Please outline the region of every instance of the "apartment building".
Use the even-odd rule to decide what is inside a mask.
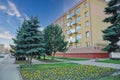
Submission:
[[[0,54],[3,54],[4,52],[4,44],[0,44]]]
[[[105,41],[103,41],[102,34],[103,36],[102,30],[103,30],[108,27],[109,24],[102,22],[107,15],[105,15],[104,10],[104,9],[107,4],[108,3],[104,0],[79,0],[81,1],[65,13],[60,17],[53,22],[53,24],[57,24],[62,28],[63,32],[64,36],[65,34],[65,39],[69,42],[68,46],[73,48],[77,48],[92,47],[99,47],[104,46],[108,43]]]

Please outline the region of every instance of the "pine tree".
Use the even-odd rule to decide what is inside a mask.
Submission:
[[[111,15],[103,20],[105,21],[103,22],[107,22],[108,24],[108,22],[112,24],[109,26],[108,27],[108,28],[103,31],[104,35],[103,34],[103,39],[109,41],[109,43],[103,50],[110,52],[119,51],[120,51],[120,45],[116,44],[118,43],[119,40],[120,42],[120,0],[112,0],[107,4],[109,5],[105,8],[105,12],[107,15]]]
[[[56,51],[62,52],[66,51],[67,47],[67,42],[63,39],[65,38],[62,34],[62,29],[57,25],[52,24],[46,27],[48,28],[45,28],[44,33],[45,40],[46,46],[45,45],[46,49],[46,54],[51,55],[52,55],[52,60],[54,60],[55,53],[58,52]]]

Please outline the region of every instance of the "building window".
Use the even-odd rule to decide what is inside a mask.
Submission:
[[[87,12],[89,11],[85,12],[85,17],[88,17],[89,13]]]
[[[84,4],[84,8],[87,8],[88,6],[88,2],[85,2]]]
[[[79,33],[76,37],[76,39],[78,39],[82,38],[82,35],[80,34]]]
[[[79,21],[81,17],[79,16],[77,16],[76,21],[77,23]]]
[[[90,37],[90,32],[88,30],[86,33],[86,37]]]
[[[77,25],[76,27],[76,31],[78,31],[81,27],[81,25]]]
[[[86,47],[90,47],[90,42],[86,42]]]
[[[76,44],[78,45],[75,47],[80,48],[83,46],[81,44]]]
[[[80,7],[76,9],[75,12],[76,14],[80,11]]]
[[[90,26],[89,25],[89,21],[86,21],[85,24],[86,27]]]

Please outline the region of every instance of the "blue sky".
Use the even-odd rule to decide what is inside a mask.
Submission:
[[[7,45],[11,43],[12,43],[11,37],[15,37],[16,31],[16,30],[20,25],[24,19],[24,18],[28,18],[32,16],[38,16],[40,22],[40,26],[44,27],[40,29],[42,29],[48,25],[63,14],[65,12],[71,8],[73,6],[79,2],[81,0],[0,0],[0,44],[4,44]]]

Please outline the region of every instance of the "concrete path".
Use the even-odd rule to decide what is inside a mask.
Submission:
[[[76,63],[84,65],[90,65],[103,67],[107,67],[116,69],[120,69],[120,64],[116,64],[108,63],[96,62],[94,61],[96,60],[89,60],[85,61],[71,61],[69,62]]]
[[[103,67],[107,67],[116,69],[120,69],[120,64],[106,63],[99,62],[95,62],[95,59],[87,60],[83,61],[79,61],[69,60],[59,59],[55,59],[57,60],[64,61],[62,62],[75,63],[85,65],[90,65]]]
[[[14,64],[14,58],[10,58],[8,54],[0,63],[0,80],[22,80],[17,69],[17,68],[19,65]]]

